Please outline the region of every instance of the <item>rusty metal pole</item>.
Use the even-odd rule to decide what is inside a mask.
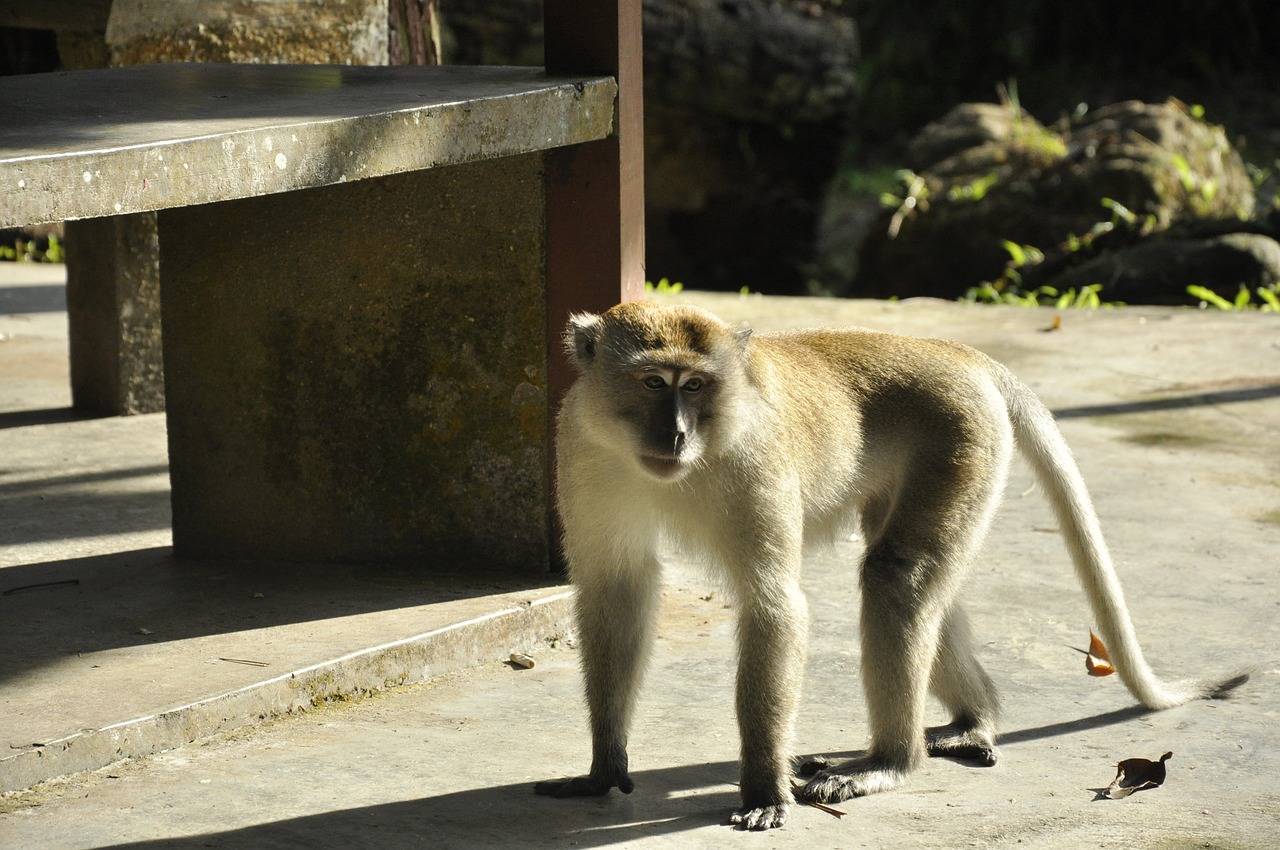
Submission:
[[[619,89],[613,136],[604,140],[552,151],[546,157],[546,248],[549,438],[552,442],[547,455],[554,471],[554,422],[561,398],[573,379],[560,339],[571,311],[601,311],[617,303],[644,297],[644,232],[642,26],[641,0],[544,0],[545,64],[548,74],[608,74],[616,77]],[[558,518],[553,519],[553,551],[559,552],[559,529]]]

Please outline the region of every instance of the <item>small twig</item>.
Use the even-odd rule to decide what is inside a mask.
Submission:
[[[11,595],[27,591],[39,589],[58,587],[74,586],[80,583],[80,579],[69,579],[65,580],[38,583],[10,588],[3,591],[2,595]]]
[[[806,805],[810,806],[835,816],[840,819],[847,814],[846,812],[816,801],[804,801]]]
[[[841,810],[820,802],[808,800],[801,800],[797,797],[797,802],[817,809],[842,819],[848,812]],[[800,788],[793,784],[793,791],[799,792]]]
[[[235,663],[259,667],[264,667],[269,666],[269,663],[261,661],[240,659],[220,657],[218,660],[231,663]]]
[[[909,185],[907,195],[891,219],[887,231],[888,238],[892,239],[896,238],[904,221],[909,214],[918,207],[923,210],[928,207],[921,194],[927,186],[923,176],[916,175]]]

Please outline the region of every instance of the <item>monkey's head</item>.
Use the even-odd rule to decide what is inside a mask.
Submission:
[[[712,315],[697,308],[634,302],[616,306],[602,314],[574,314],[564,335],[569,356],[581,373],[577,412],[590,439],[626,455],[647,474],[660,480],[676,481],[723,450],[740,427],[734,400],[743,398],[746,382],[746,352],[750,331],[733,328]]]

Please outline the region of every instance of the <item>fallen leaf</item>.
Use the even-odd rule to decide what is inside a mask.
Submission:
[[[1137,791],[1158,787],[1163,784],[1166,777],[1165,761],[1172,757],[1172,752],[1165,752],[1157,762],[1142,758],[1132,758],[1121,761],[1117,764],[1117,775],[1102,796],[1108,799],[1122,799]]]
[[[1101,640],[1091,631],[1090,635],[1091,639],[1085,662],[1088,674],[1097,677],[1112,675],[1116,672],[1105,646]]]

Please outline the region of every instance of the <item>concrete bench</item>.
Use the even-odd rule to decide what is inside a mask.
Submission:
[[[105,240],[134,214],[157,210],[165,406],[169,438],[175,553],[181,557],[345,561],[417,561],[544,569],[555,551],[550,504],[550,415],[569,378],[559,354],[559,331],[571,309],[599,309],[642,291],[642,178],[640,174],[639,1],[547,0],[547,68],[166,65],[0,78],[0,227],[97,217]],[[112,293],[68,294],[74,338],[77,318],[111,312]],[[114,324],[103,333],[116,348],[129,349],[128,329]]]

